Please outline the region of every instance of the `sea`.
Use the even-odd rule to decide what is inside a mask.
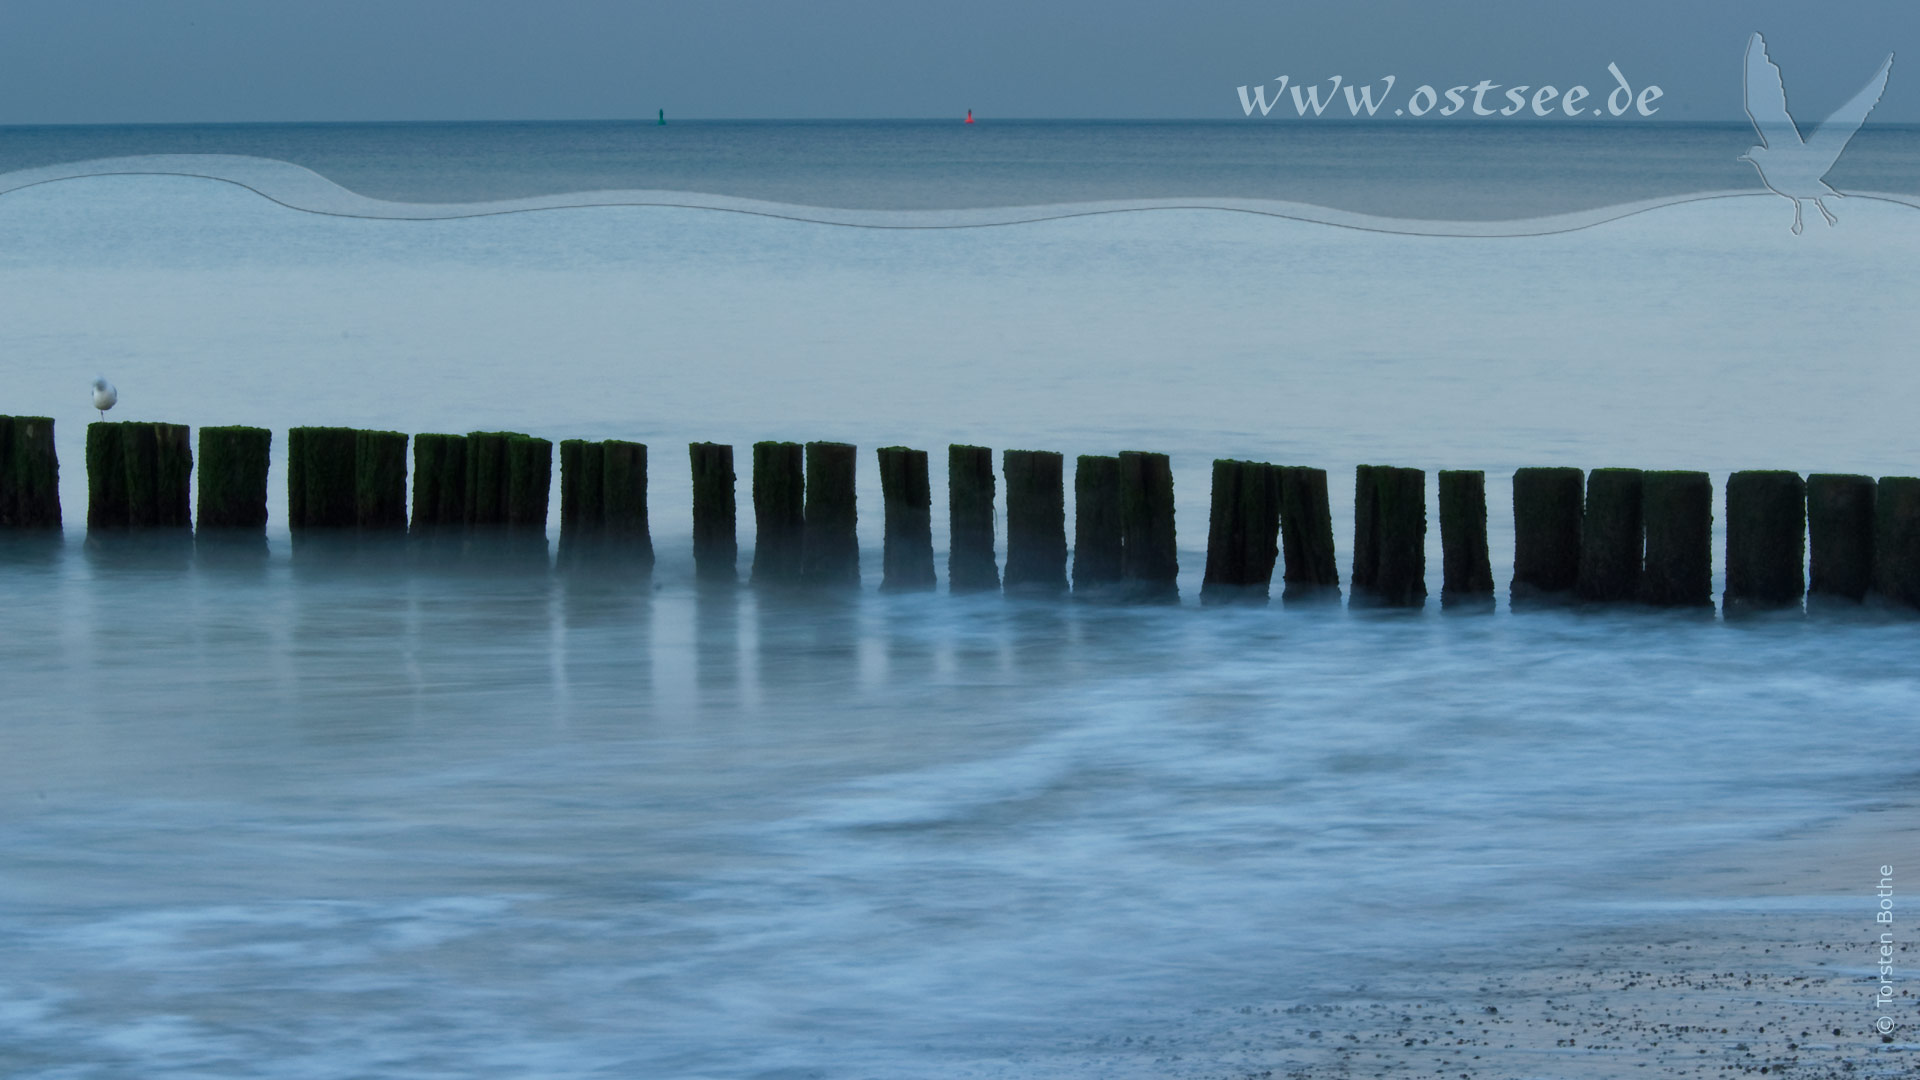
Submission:
[[[1244,1016],[1370,998],[1395,1008],[1446,982],[1524,969],[1582,935],[1632,943],[1682,909],[1705,921],[1762,912],[1858,917],[1861,949],[1838,970],[1867,1032],[1878,865],[1913,863],[1920,620],[1880,610],[1742,620],[1635,609],[1511,612],[1511,473],[1535,465],[1706,470],[1718,490],[1741,468],[1911,476],[1920,470],[1920,129],[1868,123],[1832,172],[1834,225],[1759,186],[1745,125],[1515,126],[1126,122],[690,122],[0,128],[0,412],[55,418],[65,533],[0,542],[0,1075],[24,1078],[638,1077],[737,1080],[1286,1076],[1294,1025],[1247,1045]],[[564,572],[550,560],[319,557],[285,527],[285,431],[299,425],[627,439],[648,444],[652,575]],[[1083,453],[1167,452],[1174,468],[1181,603],[1146,607],[946,591],[946,444]],[[1200,606],[1214,458],[1326,468],[1343,582],[1350,572],[1354,467],[1383,463],[1428,470],[1427,607]],[[113,418],[273,430],[266,550],[234,558],[89,540],[83,445],[96,373],[119,387]],[[742,581],[755,540],[746,445],[762,439],[856,443],[862,588],[829,596],[697,583],[692,570],[688,442],[735,445]],[[930,451],[937,591],[883,595],[877,446]],[[1485,470],[1496,611],[1442,613],[1435,469]],[[1844,836],[1858,859],[1785,894],[1742,883],[1809,834]],[[1716,496],[1714,596],[1724,588],[1724,506]]]

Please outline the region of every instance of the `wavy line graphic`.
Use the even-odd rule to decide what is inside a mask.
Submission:
[[[714,194],[661,190],[613,190],[464,203],[422,203],[389,201],[358,194],[303,166],[275,159],[236,155],[153,155],[101,159],[0,173],[0,196],[48,184],[106,176],[158,176],[194,178],[234,185],[289,209],[333,217],[406,221],[451,220],[592,207],[651,207],[706,210],[834,226],[887,230],[937,230],[999,227],[1104,215],[1162,210],[1216,210],[1307,222],[1360,231],[1432,237],[1533,237],[1577,231],[1669,206],[1720,199],[1777,199],[1767,191],[1728,190],[1666,196],[1554,215],[1501,221],[1466,221],[1388,217],[1282,200],[1216,198],[1108,200],[1032,206],[929,210],[861,210],[811,206]],[[1860,191],[1845,196],[1920,208],[1920,196]]]

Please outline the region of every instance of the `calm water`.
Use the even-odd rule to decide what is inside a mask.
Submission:
[[[1488,469],[1496,579],[1510,576],[1511,528],[1499,494],[1518,465],[1737,468],[1913,473],[1920,211],[1856,198],[1796,239],[1784,200],[1758,196],[1675,206],[1559,237],[1468,239],[1380,235],[1218,211],[1178,210],[941,233],[881,232],[685,209],[605,207],[457,221],[358,221],[303,214],[208,180],[116,175],[0,195],[0,363],[7,411],[57,417],[67,540],[0,552],[0,1033],[0,1073],[35,1077],[304,1076],[1215,1076],[1230,1051],[1223,1009],[1313,1001],[1391,970],[1405,980],[1538,963],[1543,939],[1596,928],[1624,935],[1678,898],[1712,914],[1764,902],[1834,909],[1860,884],[1770,900],[1693,885],[1694,873],[1813,824],[1841,822],[1868,852],[1893,845],[1920,758],[1913,716],[1919,623],[1787,620],[1745,625],[1650,615],[1377,616],[1331,608],[1198,609],[1209,460],[1228,455],[1328,467],[1344,573],[1355,463]],[[413,431],[507,428],[650,443],[657,573],[641,583],[367,553],[342,560],[289,545],[277,455],[267,555],[214,562],[82,543],[87,380],[99,369],[120,385],[119,418],[271,426],[332,423]],[[1081,453],[1150,448],[1173,455],[1186,606],[1149,611],[949,596],[881,597],[874,446],[958,442]],[[684,442],[833,437],[860,444],[864,592],[834,601],[693,586]],[[1176,1061],[1104,1057],[1103,1039],[1180,1039]],[[935,477],[935,538],[945,537],[944,484]]]
[[[664,190],[850,209],[940,209],[1192,197],[1282,200],[1395,217],[1474,219],[1531,217],[1707,191],[1762,191],[1753,167],[1736,159],[1757,141],[1750,125],[1611,122],[1602,129],[1549,124],[992,121],[751,122],[675,121],[663,127],[650,123],[285,124],[0,127],[0,172],[101,158],[158,154],[233,154],[291,161],[365,196],[411,202],[465,202],[608,190]],[[1868,123],[1856,136],[1829,179],[1840,190],[1920,194],[1920,126]]]

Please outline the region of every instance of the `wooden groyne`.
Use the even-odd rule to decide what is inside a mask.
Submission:
[[[1876,605],[1920,611],[1920,478],[1759,470],[1732,472],[1718,508],[1712,478],[1695,470],[1521,468],[1512,475],[1513,607],[1591,605],[1712,610],[1714,511],[1725,513],[1722,609],[1727,616]],[[1003,450],[997,477],[991,448],[958,444],[948,447],[948,587],[955,592],[993,590],[1136,602],[1177,602],[1179,570],[1172,461],[1148,450],[1075,459],[1073,545],[1068,550],[1064,455],[1050,450]],[[531,538],[544,553],[555,446],[517,431],[418,435],[337,427],[298,427],[286,432],[287,527],[295,535],[397,536],[433,542],[494,532]],[[187,426],[152,422],[94,422],[86,433],[89,531],[265,538],[272,431],[242,426],[202,428],[196,450]],[[1278,573],[1287,603],[1338,598],[1341,586],[1325,470],[1235,459],[1214,460],[1201,603],[1268,602]],[[856,494],[858,447],[838,442],[760,442],[753,446],[754,584],[856,589],[861,581]],[[560,443],[559,567],[653,568],[655,553],[648,511],[648,447],[619,439]],[[1364,464],[1356,468],[1349,596],[1355,607],[1422,608],[1427,601],[1428,474],[1419,468]],[[892,445],[875,450],[884,516],[881,589],[894,592],[937,589],[929,452]],[[1482,612],[1495,606],[1484,472],[1438,471],[1442,608]],[[46,531],[62,527],[52,419],[0,417],[0,529]],[[737,582],[734,451],[728,444],[690,443],[693,563],[699,580]],[[996,558],[996,522],[1005,517],[1006,561]]]

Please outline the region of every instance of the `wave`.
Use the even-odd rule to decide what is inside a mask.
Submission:
[[[961,209],[864,210],[805,205],[698,192],[641,189],[596,191],[461,203],[433,203],[384,200],[356,193],[306,167],[276,159],[249,156],[176,154],[107,158],[31,168],[0,174],[0,195],[60,182],[106,176],[158,176],[195,178],[235,185],[287,208],[320,215],[377,220],[449,220],[593,207],[651,207],[707,210],[834,226],[890,230],[932,230],[998,227],[1103,215],[1168,210],[1215,210],[1314,223],[1358,231],[1442,237],[1527,237],[1572,232],[1669,206],[1723,199],[1770,199],[1780,197],[1768,192],[1725,190],[1664,196],[1546,216],[1500,220],[1446,220],[1381,216],[1286,200],[1219,198],[1145,198]],[[1920,208],[1920,196],[1881,192],[1856,192],[1844,196]]]

